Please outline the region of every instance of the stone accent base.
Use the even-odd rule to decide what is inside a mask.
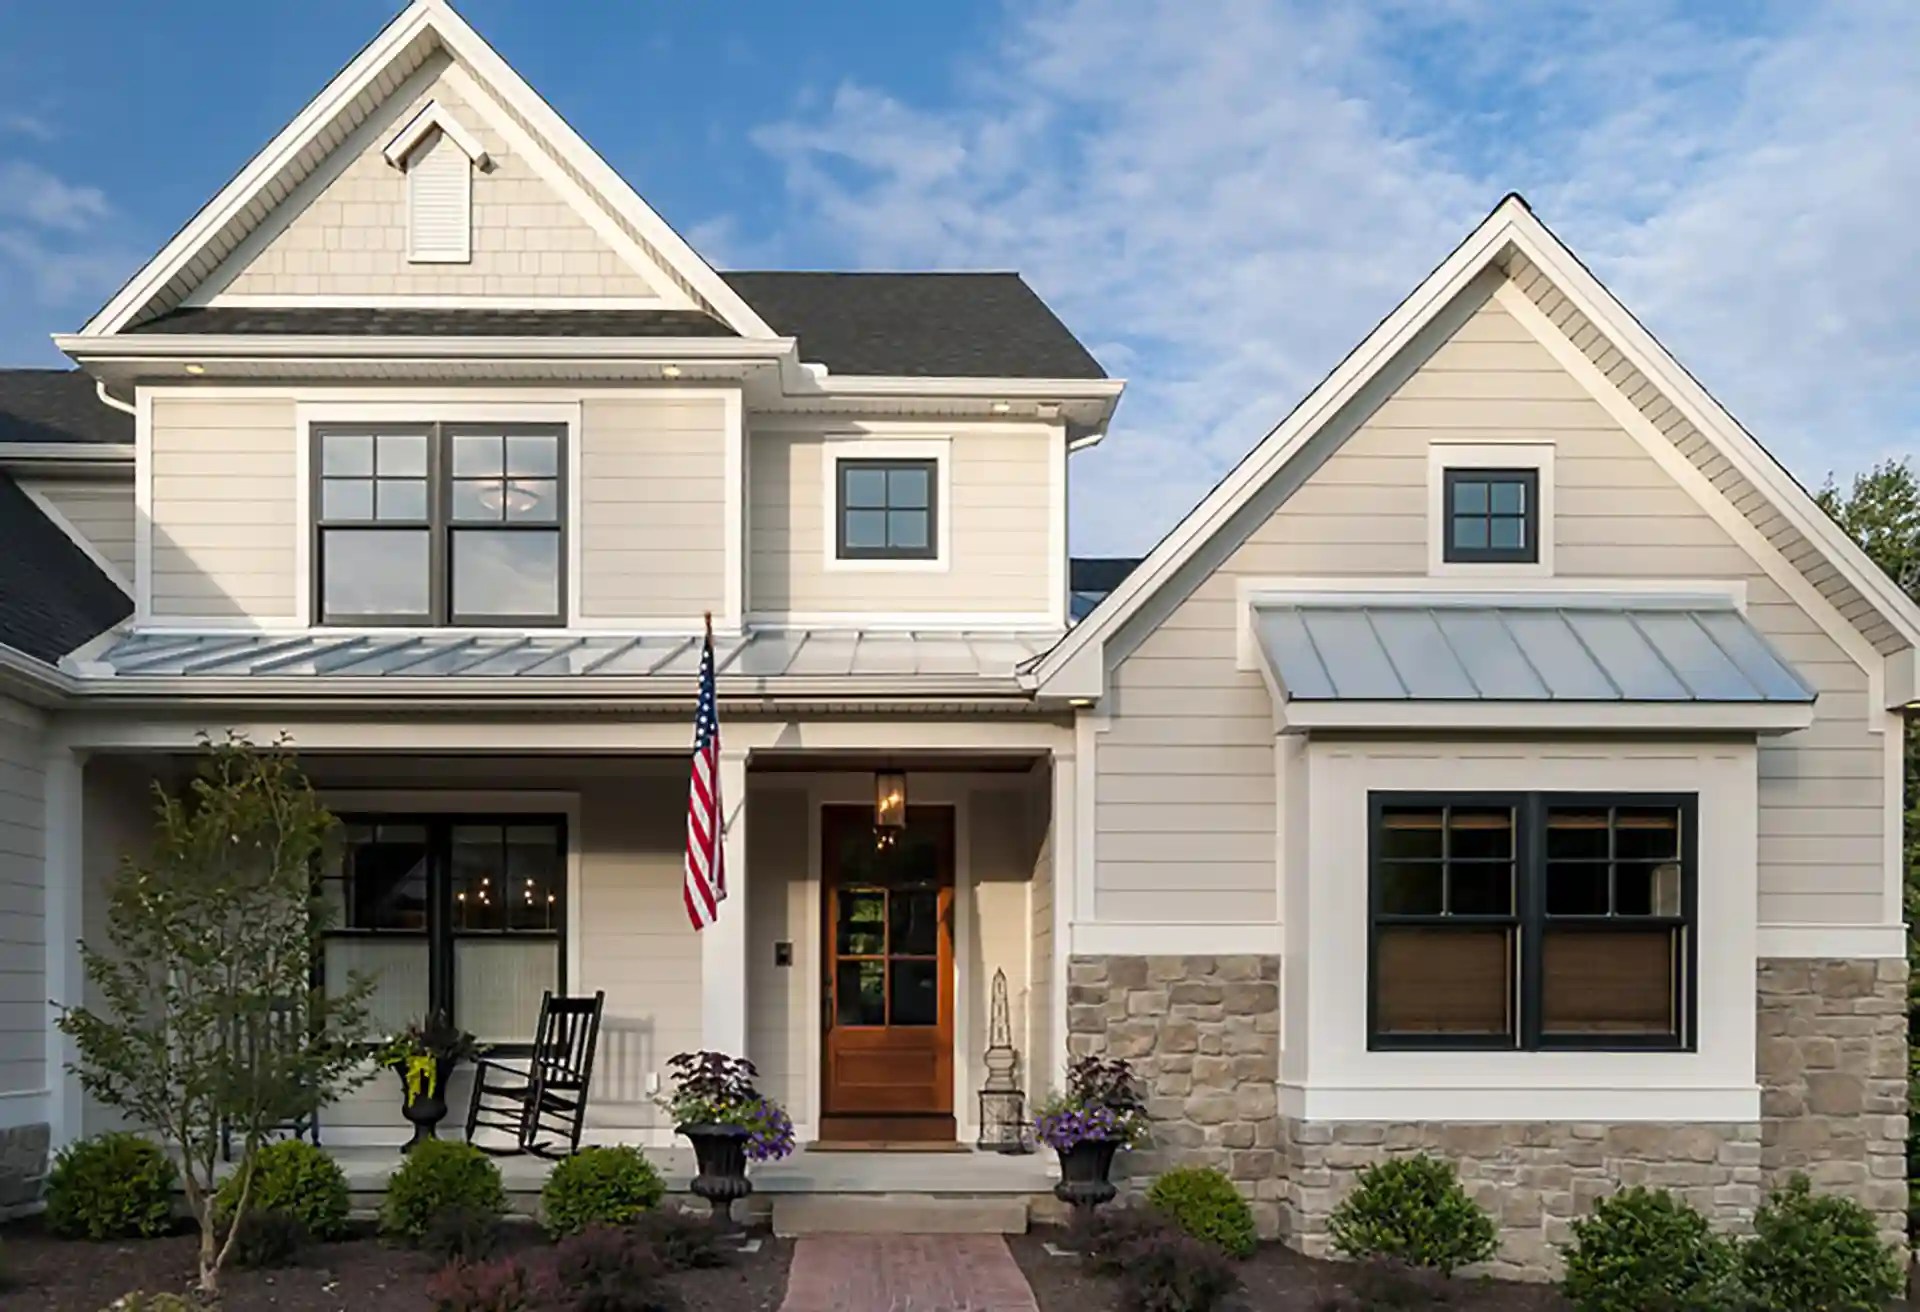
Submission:
[[[1758,1070],[1762,1091],[1762,1164],[1767,1187],[1782,1185],[1793,1172],[1805,1172],[1817,1190],[1851,1196],[1877,1214],[1882,1239],[1905,1247],[1907,1220],[1906,1160],[1908,1047],[1907,1042],[1907,963],[1903,960],[1762,959],[1758,974]]]
[[[39,1201],[43,1183],[49,1167],[50,1127],[42,1122],[0,1131],[0,1219],[24,1211]]]
[[[1290,1245],[1312,1256],[1330,1256],[1327,1217],[1355,1185],[1360,1169],[1392,1158],[1428,1154],[1453,1162],[1468,1193],[1496,1222],[1501,1250],[1486,1272],[1516,1279],[1556,1280],[1564,1268],[1558,1248],[1571,1240],[1570,1221],[1588,1211],[1595,1200],[1630,1184],[1669,1188],[1726,1229],[1745,1230],[1762,1198],[1761,1131],[1757,1124],[1410,1123],[1310,1122],[1282,1118],[1286,1176],[1285,1237]]]
[[[1147,1095],[1152,1140],[1127,1161],[1128,1193],[1138,1195],[1143,1181],[1172,1166],[1213,1166],[1227,1173],[1250,1203],[1261,1236],[1278,1236],[1283,1186],[1277,1108],[1279,1037],[1278,957],[1263,955],[1227,956],[1074,956],[1069,963],[1068,1020],[1070,1054],[1121,1057],[1131,1061]]]

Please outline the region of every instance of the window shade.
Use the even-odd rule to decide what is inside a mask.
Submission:
[[[410,260],[420,262],[467,262],[470,258],[471,206],[471,163],[463,151],[443,133],[436,132],[409,157],[407,171],[409,208],[408,212]]]

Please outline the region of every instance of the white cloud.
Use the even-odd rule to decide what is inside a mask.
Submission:
[[[58,135],[56,129],[43,118],[22,112],[0,112],[0,134],[22,136],[42,143],[54,141]]]
[[[109,217],[112,211],[103,192],[95,187],[72,184],[31,162],[0,160],[0,217],[21,220],[40,227],[68,231],[81,231]]]
[[[961,68],[962,101],[936,108],[853,84],[756,137],[786,171],[793,226],[755,240],[728,226],[727,245],[767,263],[802,248],[866,267],[1019,267],[1130,388],[1111,441],[1076,462],[1075,550],[1143,550],[1275,422],[1509,189],[1518,189],[1783,459],[1809,482],[1910,446],[1920,408],[1920,227],[1907,218],[1920,195],[1920,13],[1902,2],[1739,12],[1744,26],[1664,0],[1571,0],[1532,9],[1467,0],[1440,5],[1384,0],[1370,9],[1232,0],[1059,0],[1011,21],[995,50]]]

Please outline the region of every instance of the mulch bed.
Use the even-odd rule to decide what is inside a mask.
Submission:
[[[198,1235],[185,1233],[154,1240],[96,1243],[58,1239],[31,1222],[0,1226],[0,1261],[14,1282],[0,1297],[5,1312],[97,1312],[128,1291],[187,1292],[194,1280]],[[230,1270],[222,1274],[224,1312],[427,1312],[426,1286],[436,1267],[425,1255],[368,1237],[312,1247],[296,1266],[274,1271]],[[758,1253],[735,1255],[727,1268],[676,1274],[667,1278],[683,1298],[687,1312],[772,1312],[783,1299],[793,1244],[762,1234]],[[509,1226],[505,1251],[530,1257],[546,1246],[543,1235],[532,1225]]]

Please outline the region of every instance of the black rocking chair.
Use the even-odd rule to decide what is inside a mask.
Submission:
[[[533,1049],[524,1069],[490,1057],[477,1061],[466,1131],[466,1141],[497,1157],[528,1153],[556,1160],[577,1151],[583,1127],[604,1000],[603,990],[590,998],[544,995]],[[474,1143],[475,1133],[484,1128],[511,1135],[514,1146],[507,1149]]]

